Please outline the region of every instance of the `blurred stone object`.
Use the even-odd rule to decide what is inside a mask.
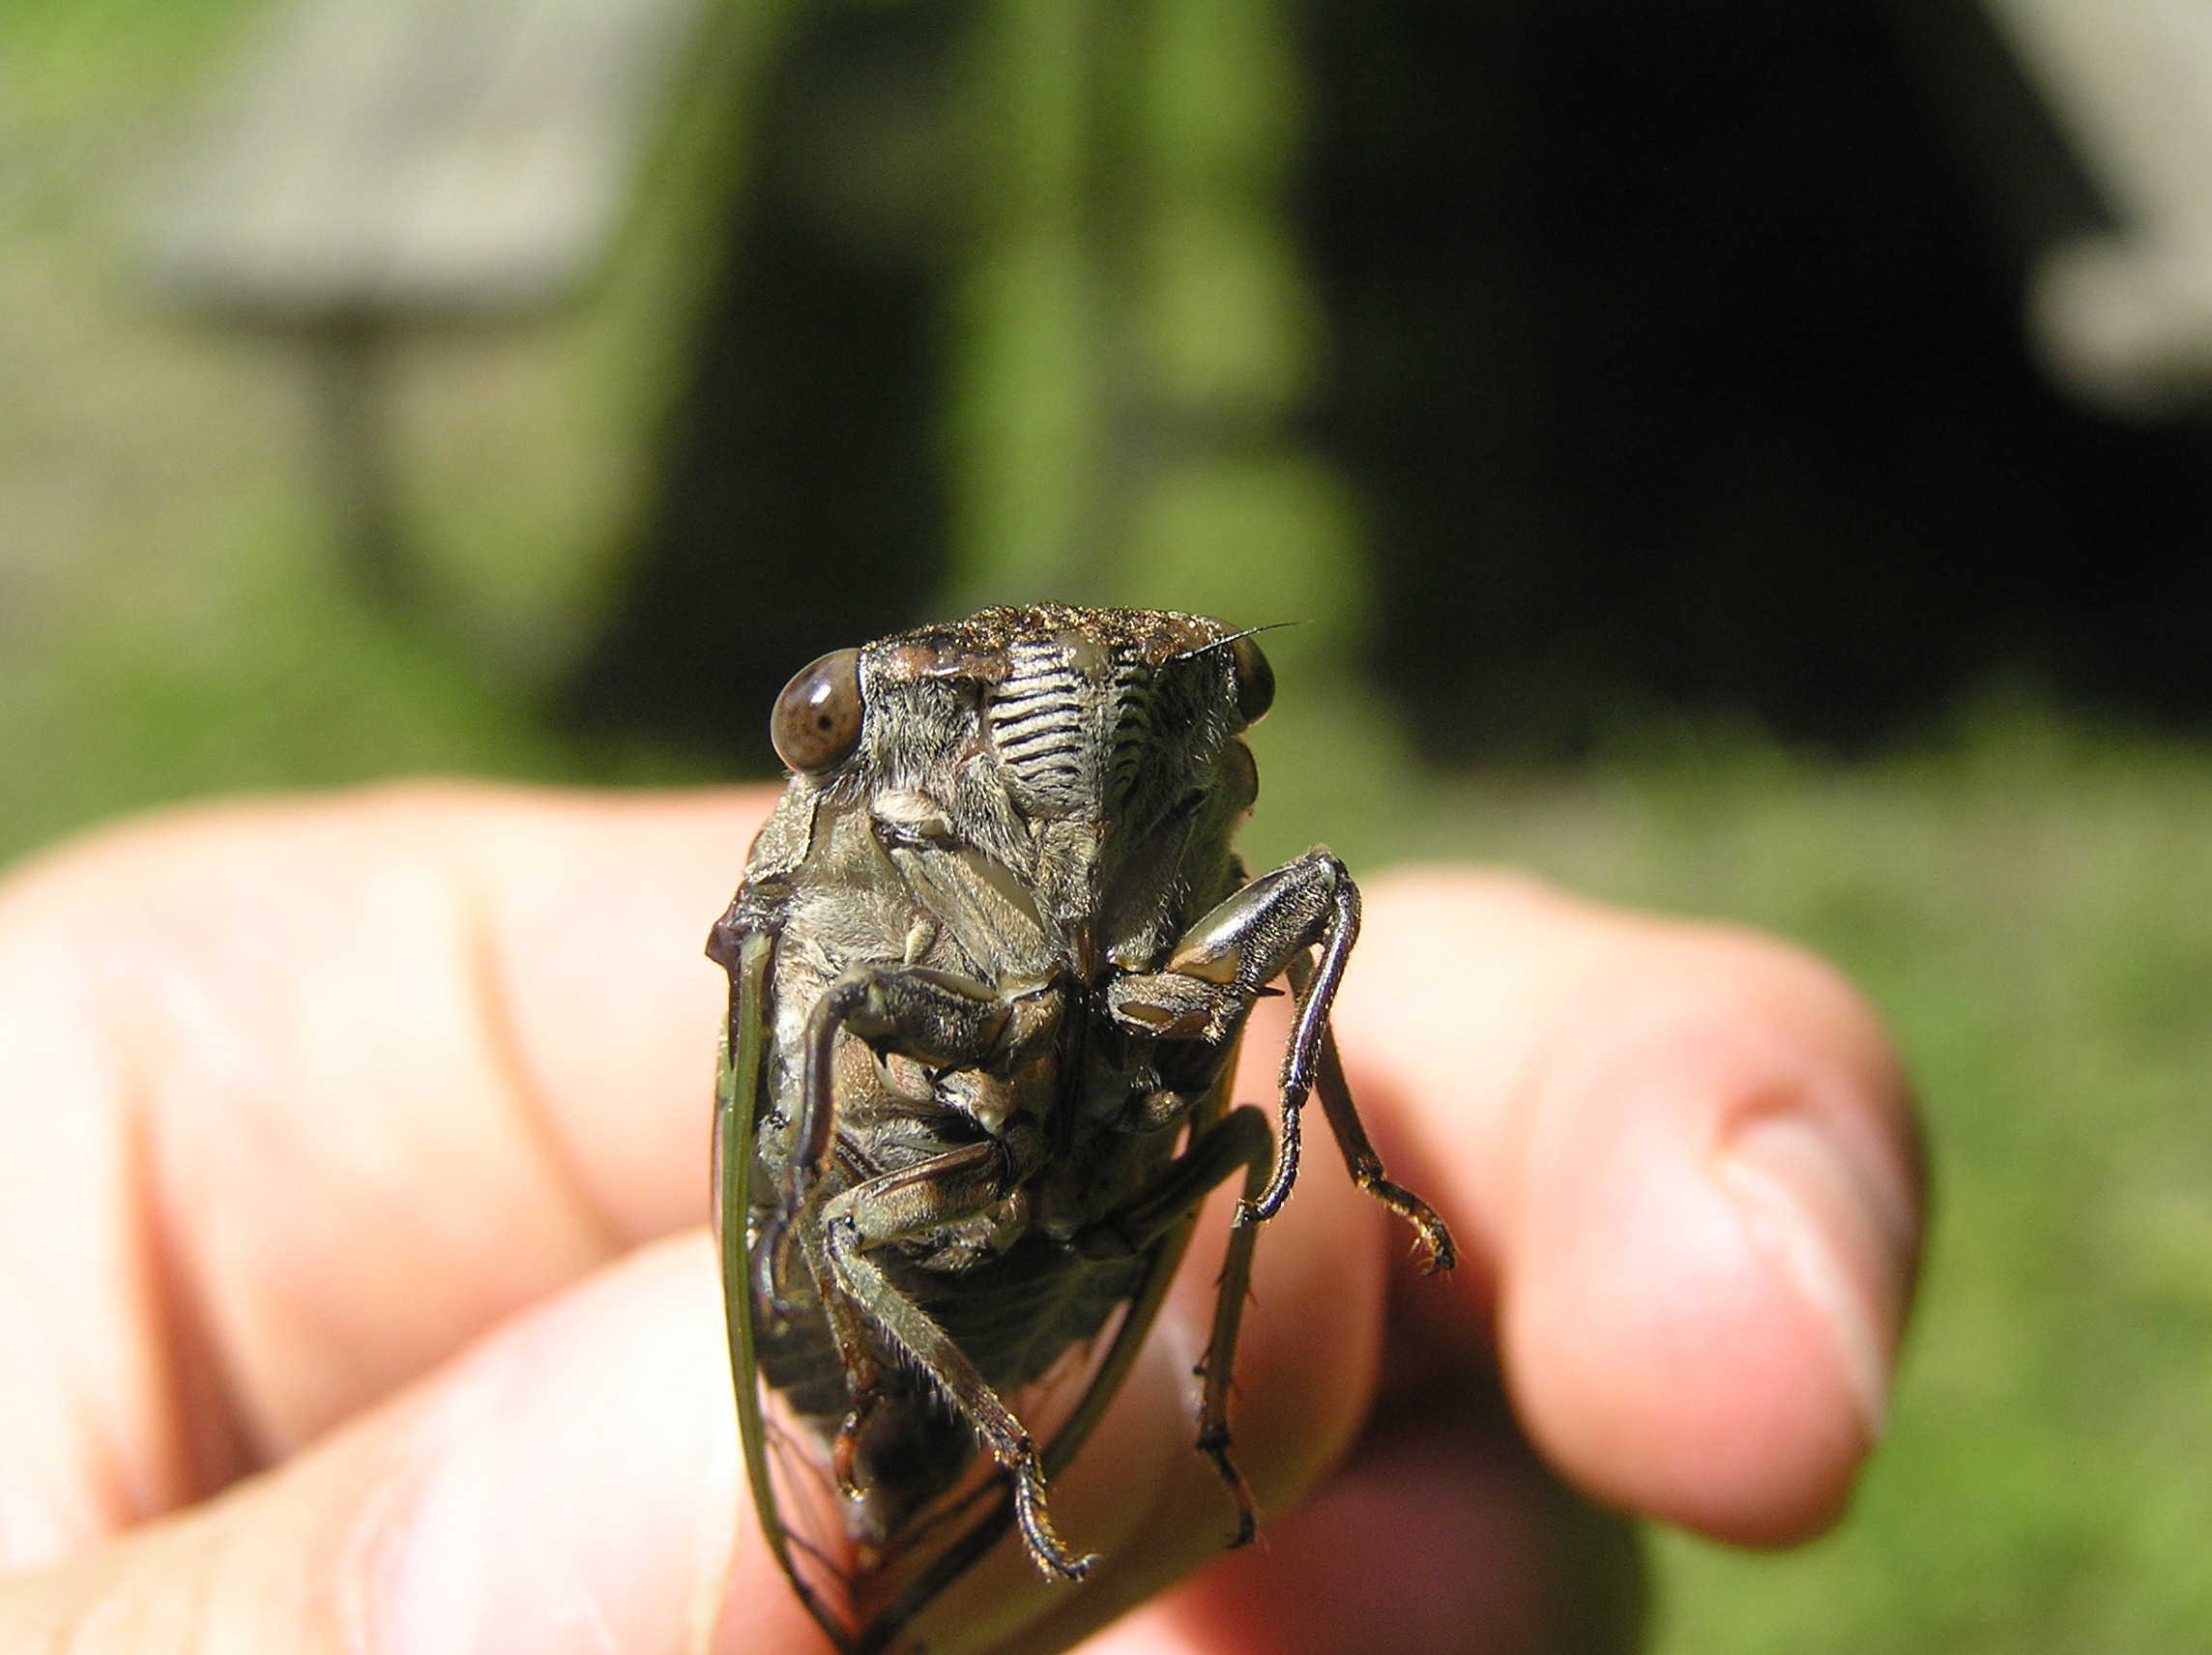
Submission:
[[[579,295],[606,259],[626,218],[672,86],[710,8],[706,0],[303,0],[279,13],[209,129],[163,189],[152,234],[156,276],[173,299],[215,316],[300,335],[315,354],[327,483],[359,578],[387,602],[409,596],[383,428],[381,370],[398,331],[515,319]]]
[[[2031,277],[2027,305],[2031,334],[2050,371],[2074,393],[2109,411],[2143,417],[2200,402],[2212,389],[2212,9],[2196,0],[1982,0],[1990,17],[2046,101],[2077,158],[2118,222],[2113,233],[2077,237],[2046,250]]]

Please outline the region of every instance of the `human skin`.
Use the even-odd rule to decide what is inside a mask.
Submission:
[[[623,796],[415,786],[173,812],[67,845],[0,881],[0,1655],[66,1647],[128,1652],[814,1651],[824,1647],[763,1548],[742,1491],[705,1196],[711,1068],[726,983],[699,952],[771,796],[759,790]],[[1350,1185],[1324,1137],[1311,1142],[1295,1197],[1265,1232],[1233,1407],[1239,1459],[1263,1503],[1263,1545],[1220,1558],[1229,1508],[1189,1437],[1219,1222],[1209,1222],[1143,1361],[1053,1499],[1062,1533],[1106,1560],[1080,1592],[1045,1584],[1009,1550],[943,1606],[932,1647],[1067,1648],[1136,1604],[1097,1643],[1119,1655],[1311,1655],[1391,1642],[1429,1650],[1589,1647],[1601,1576],[1620,1594],[1622,1531],[1598,1506],[1763,1547],[1808,1538],[1835,1521],[1875,1440],[1917,1262],[1922,1182],[1913,1116],[1891,1046],[1858,995],[1827,967],[1771,939],[1595,908],[1508,874],[1436,867],[1377,875],[1335,1022],[1353,1091],[1393,1171],[1443,1211],[1462,1246],[1452,1276],[1414,1278],[1405,1233]],[[1249,1039],[1239,1097],[1271,1096],[1280,1006]]]

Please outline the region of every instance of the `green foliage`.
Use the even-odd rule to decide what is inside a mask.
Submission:
[[[1300,87],[1291,9],[1276,0],[1157,0],[1136,7],[1092,0],[992,0],[979,9],[969,119],[977,162],[975,222],[956,282],[952,410],[957,603],[1048,596],[1192,609],[1253,624],[1292,620],[1314,624],[1279,640],[1285,660],[1342,664],[1358,638],[1365,597],[1356,527],[1339,477],[1292,429],[1311,389],[1320,325],[1292,230],[1289,190],[1297,152]]]
[[[2033,709],[1970,725],[1938,750],[1854,769],[1819,765],[1752,741],[1678,747],[1569,774],[1492,774],[1359,792],[1333,787],[1311,750],[1289,769],[1265,750],[1262,839],[1269,856],[1323,834],[1368,862],[1410,856],[1495,857],[1615,900],[1754,924],[1796,939],[1837,961],[1867,989],[1900,1038],[1928,1116],[1936,1221],[1887,1437],[1841,1528],[1790,1555],[1750,1555],[1665,1532],[1653,1538],[1662,1651],[2081,1650],[2199,1648],[2212,1618],[2212,1568],[2200,1547],[2212,1511],[2212,756],[2083,730]]]
[[[287,342],[216,331],[163,311],[142,274],[145,206],[231,57],[267,15],[259,0],[8,0],[0,15],[0,856],[108,813],[207,790],[330,782],[418,769],[551,777],[700,773],[696,761],[591,748],[541,730],[533,686],[586,624],[672,378],[689,298],[701,281],[697,190],[656,189],[609,278],[586,305],[531,328],[425,340],[400,354],[393,378],[407,525],[427,564],[433,598],[419,626],[392,627],[342,578],[315,480],[306,361]],[[734,150],[727,112],[688,110],[676,121],[661,173],[703,167],[701,149]],[[759,40],[723,33],[712,44],[722,73]]]

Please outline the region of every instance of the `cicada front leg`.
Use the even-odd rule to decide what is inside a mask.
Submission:
[[[1319,848],[1245,886],[1194,925],[1179,943],[1161,971],[1120,979],[1109,993],[1116,1018],[1162,1036],[1218,1041],[1240,1021],[1268,983],[1288,973],[1297,996],[1296,1012],[1279,1081],[1279,1135],[1270,1174],[1262,1191],[1240,1204],[1236,1222],[1240,1230],[1274,1216],[1295,1184],[1300,1155],[1302,1108],[1319,1084],[1324,1109],[1354,1182],[1412,1226],[1424,1248],[1424,1271],[1452,1268],[1456,1254],[1448,1230],[1431,1206],[1388,1178],[1357,1118],[1327,1023],[1361,921],[1358,889],[1341,860]]]
[[[1353,1104],[1329,1029],[1328,1017],[1360,922],[1358,890],[1340,859],[1320,849],[1243,886],[1190,929],[1160,971],[1119,979],[1109,990],[1109,1007],[1118,1021],[1159,1036],[1218,1045],[1231,1037],[1269,981],[1288,973],[1298,998],[1280,1083],[1280,1132],[1270,1155],[1266,1122],[1251,1109],[1237,1109],[1199,1135],[1150,1193],[1105,1228],[1135,1237],[1175,1212],[1186,1213],[1240,1164],[1248,1169],[1221,1278],[1209,1346],[1199,1371],[1206,1381],[1198,1440],[1237,1501],[1240,1524],[1232,1544],[1244,1544],[1255,1531],[1252,1497],[1232,1459],[1227,1405],[1258,1225],[1278,1212],[1294,1185],[1299,1161],[1300,1111],[1317,1087],[1354,1182],[1413,1226],[1425,1252],[1425,1270],[1449,1269],[1455,1262],[1454,1242],[1441,1217],[1416,1196],[1388,1180]]]
[[[847,1031],[878,1047],[938,1064],[976,1065],[988,1059],[1010,1015],[1011,1005],[987,984],[917,965],[859,967],[843,973],[825,988],[810,1012],[804,1035],[804,1059],[800,1116],[778,1208],[764,1230],[758,1256],[758,1292],[776,1315],[788,1318],[791,1307],[783,1290],[793,1229],[810,1210],[836,1140],[837,1124],[833,1070],[836,1037]]]

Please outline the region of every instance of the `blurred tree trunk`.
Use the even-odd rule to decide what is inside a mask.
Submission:
[[[1301,85],[1291,7],[1278,0],[995,0],[980,15],[967,117],[978,173],[973,216],[954,280],[950,408],[954,606],[1044,596],[1200,610],[1248,624],[1304,622],[1269,648],[1292,656],[1345,658],[1359,635],[1365,589],[1349,496],[1337,472],[1297,435],[1321,347],[1319,314],[1295,244],[1292,193],[1300,139]]]

